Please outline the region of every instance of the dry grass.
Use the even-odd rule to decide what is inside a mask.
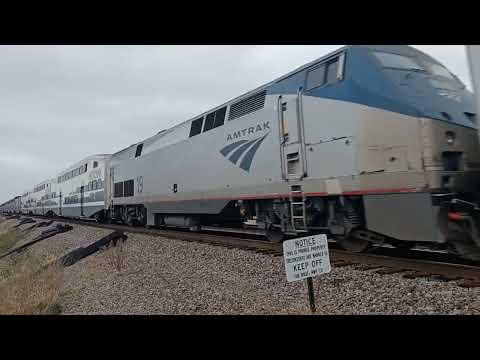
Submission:
[[[108,264],[119,273],[124,269],[126,260],[126,253],[124,245],[124,241],[119,240],[115,243],[111,242],[108,246],[103,249],[105,253]]]
[[[0,223],[0,254],[8,250],[13,247],[16,243],[22,239],[26,234],[13,227],[17,222],[14,220],[6,220]]]
[[[63,280],[63,267],[54,263],[47,267],[43,266],[38,259],[31,257],[25,257],[20,261],[14,262],[7,277],[0,282],[0,314],[20,314],[24,315],[35,314],[58,314],[62,311],[59,302],[59,298]]]

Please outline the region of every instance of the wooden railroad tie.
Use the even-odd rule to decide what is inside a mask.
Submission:
[[[480,279],[464,279],[458,282],[458,286],[465,288],[473,288],[480,287]]]
[[[355,270],[366,271],[377,269],[380,269],[386,267],[383,265],[365,264],[357,264],[359,265],[355,265],[354,268]]]
[[[432,273],[416,271],[410,271],[403,275],[403,278],[412,279],[421,278],[425,278],[430,277],[433,275]]]
[[[343,267],[350,266],[358,264],[358,263],[353,262],[349,261],[345,261],[341,260],[339,261],[334,261],[333,264],[336,267]]]
[[[392,274],[401,273],[409,270],[406,269],[390,268],[386,267],[388,268],[382,269],[375,271],[375,273],[382,274]]]

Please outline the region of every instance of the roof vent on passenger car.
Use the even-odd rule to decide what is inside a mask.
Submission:
[[[261,109],[264,107],[266,95],[266,90],[265,90],[246,98],[241,100],[231,105],[229,115],[229,121],[243,116],[250,113]]]

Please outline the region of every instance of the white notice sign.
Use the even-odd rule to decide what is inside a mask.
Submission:
[[[283,244],[284,258],[287,277],[287,281],[291,282],[318,275],[330,272],[331,268],[328,247],[327,236],[322,234],[285,241]]]

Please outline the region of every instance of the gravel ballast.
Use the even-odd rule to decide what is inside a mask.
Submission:
[[[102,250],[64,269],[62,294],[60,299],[64,314],[310,314],[305,280],[287,284],[284,267],[283,258],[259,254],[255,252],[139,234],[127,233],[128,239],[123,246],[124,264],[119,271],[112,262],[113,250]],[[317,314],[480,314],[480,288],[461,288],[453,282],[432,281],[424,278],[406,279],[400,274],[383,275],[351,268],[334,266],[331,272],[314,278]],[[86,226],[73,225],[73,230],[60,234],[35,244],[18,256],[32,255],[47,263],[80,246],[85,247],[113,231]],[[33,238],[46,228],[32,229],[23,242]],[[0,260],[0,267],[7,264],[10,259]]]
[[[66,269],[67,284],[63,298],[64,313],[69,314],[310,314],[305,281],[286,283],[283,258],[263,255],[248,251],[136,234],[128,234],[129,238],[124,245],[125,261],[124,269],[118,272],[108,263],[106,252],[99,252]],[[400,274],[382,275],[367,271],[360,271],[345,267],[333,268],[331,273],[314,278],[317,314],[480,314],[479,289],[461,288],[454,284],[424,279],[404,279]]]

